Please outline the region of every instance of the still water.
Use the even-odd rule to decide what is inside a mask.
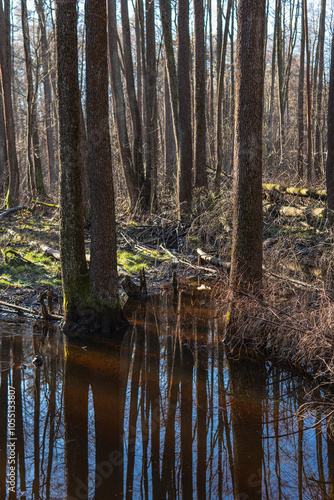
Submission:
[[[221,342],[221,325],[206,297],[190,287],[176,298],[166,293],[153,297],[145,304],[126,307],[132,325],[123,336],[112,341],[80,341],[63,337],[56,328],[42,331],[38,325],[1,323],[0,452],[0,500],[13,498],[67,500],[76,499],[208,499],[334,499],[334,438],[322,405],[301,420],[296,415],[299,408],[310,399],[311,383],[271,363],[229,358]],[[43,364],[36,368],[31,362],[36,355],[42,356]]]

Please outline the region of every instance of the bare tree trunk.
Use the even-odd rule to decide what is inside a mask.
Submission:
[[[16,144],[14,118],[12,105],[11,88],[11,76],[10,51],[8,31],[8,22],[6,22],[5,12],[2,7],[2,3],[0,1],[0,33],[8,35],[0,39],[0,65],[2,92],[5,119],[6,139],[7,150],[9,165],[9,183],[6,198],[6,207],[9,208],[18,205],[19,197],[19,174],[16,149]]]
[[[147,193],[150,198],[150,211],[155,212],[157,208],[157,147],[158,143],[157,124],[157,99],[156,84],[157,78],[156,57],[155,32],[154,9],[154,0],[150,0],[146,13],[146,94],[147,120],[146,124],[148,140],[147,143],[147,160],[146,173]]]
[[[129,101],[132,125],[134,146],[133,147],[133,160],[134,168],[138,180],[137,183],[141,190],[144,186],[144,168],[142,146],[142,134],[141,119],[139,111],[138,103],[135,92],[134,75],[133,68],[132,53],[128,7],[127,0],[121,0],[121,13],[122,21],[123,41],[124,61],[125,65],[126,83]],[[148,201],[141,198],[144,205],[148,206]]]
[[[131,210],[134,209],[139,198],[142,185],[140,185],[139,178],[134,168],[131,151],[126,120],[126,113],[122,82],[120,68],[120,63],[118,51],[117,38],[116,9],[116,0],[108,0],[108,19],[109,55],[114,106],[116,118],[117,132],[122,164],[127,188],[128,195],[130,200]]]
[[[250,0],[239,0],[238,25],[238,38],[236,67],[237,71],[235,135],[234,158],[235,165],[234,182],[234,187],[232,257],[230,281],[232,287],[243,286],[248,289],[250,287],[255,291],[261,290],[262,281],[262,131],[263,109],[263,69],[265,21],[265,0],[254,2]]]
[[[169,90],[168,84],[167,67],[167,60],[164,66],[166,66],[164,74],[164,126],[164,156],[165,178],[165,187],[168,191],[173,192],[175,188],[176,180],[176,167],[177,161],[175,137],[173,129],[173,124],[172,109]]]
[[[194,0],[195,34],[195,120],[194,143],[194,163],[195,185],[198,188],[203,187],[207,188],[206,155],[206,105],[205,68],[205,58],[204,29],[204,13],[203,0]]]
[[[48,161],[50,192],[51,194],[58,183],[58,169],[56,165],[52,128],[52,111],[51,113],[52,105],[52,94],[51,90],[49,64],[48,65],[49,57],[48,51],[49,49],[46,32],[46,25],[43,0],[35,0],[35,4],[41,36],[41,46],[42,64],[43,72],[42,77],[44,93],[44,116],[46,135],[46,141]]]
[[[6,139],[5,122],[4,117],[3,98],[1,86],[1,80],[0,82],[0,197],[4,194],[6,188],[5,183],[6,183],[7,167],[7,158]]]
[[[26,134],[27,154],[28,170],[27,168],[28,178],[28,183],[30,190],[30,194],[34,199],[35,195],[45,195],[45,191],[42,173],[39,145],[38,131],[36,119],[36,98],[37,92],[35,92],[33,82],[32,65],[30,45],[29,28],[28,22],[26,0],[21,0],[21,11],[22,29],[24,49],[25,71],[26,78],[27,106],[27,130]],[[38,82],[38,78],[36,78],[36,85]]]
[[[179,131],[178,126],[179,115],[178,88],[178,83],[175,59],[173,44],[171,12],[171,4],[169,0],[159,0],[164,43],[165,53],[167,61],[167,70],[170,99],[172,106],[173,125],[177,154],[179,154],[179,139],[178,135]]]
[[[193,161],[192,146],[191,105],[190,74],[190,48],[189,25],[189,4],[188,0],[179,0],[178,5],[178,88],[179,110],[179,147],[178,170],[178,210],[180,218],[187,218],[191,212],[192,192],[192,165]]]
[[[321,8],[319,24],[318,49],[319,58],[318,85],[315,77],[314,85],[315,89],[315,103],[316,107],[315,126],[315,140],[314,163],[315,176],[318,180],[323,172],[323,160],[321,136],[322,124],[322,110],[323,88],[324,64],[324,49],[325,27],[326,5],[326,0],[321,0]]]
[[[224,36],[220,58],[220,62],[219,67],[220,69],[218,83],[217,108],[216,138],[217,156],[217,162],[215,182],[215,189],[219,190],[221,178],[222,164],[223,160],[222,151],[223,147],[222,142],[222,103],[224,92],[224,86],[225,68],[227,45],[227,41],[229,29],[229,24],[232,7],[233,0],[228,0],[225,22]]]
[[[304,0],[302,0],[302,21],[300,49],[300,64],[299,73],[298,96],[298,152],[297,163],[299,181],[303,179],[304,169],[304,82],[305,74],[304,70],[305,64],[305,38],[304,11]]]
[[[331,55],[330,80],[329,84],[328,107],[327,123],[328,133],[327,143],[328,147],[328,153],[326,167],[326,183],[327,191],[328,213],[329,227],[334,228],[334,32],[332,36]]]
[[[306,60],[306,98],[307,120],[307,166],[306,164],[307,172],[307,183],[310,188],[312,181],[312,147],[311,126],[312,128],[311,119],[311,100],[310,77],[310,55],[308,33],[307,1],[308,0],[303,0],[303,20],[305,36]]]
[[[118,285],[116,244],[116,225],[111,151],[109,125],[108,84],[107,47],[107,17],[105,0],[86,0],[85,18],[86,30],[86,98],[88,152],[91,204],[91,255],[89,271],[93,306],[92,308],[100,324],[102,332],[108,334],[117,329],[124,322],[119,298]]]
[[[81,313],[81,308],[86,306],[88,282],[88,272],[85,255],[84,234],[84,218],[82,194],[82,177],[80,135],[80,102],[78,78],[77,29],[77,5],[76,0],[56,0],[57,69],[57,85],[58,93],[57,98],[59,121],[59,157],[61,169],[60,178],[60,197],[61,211],[60,234],[60,249],[65,312],[67,324],[77,321]]]

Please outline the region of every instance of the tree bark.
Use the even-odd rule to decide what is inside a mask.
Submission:
[[[103,333],[110,333],[124,323],[119,298],[117,268],[116,239],[116,227],[113,180],[110,137],[109,128],[107,46],[107,17],[105,0],[86,0],[85,18],[86,30],[86,98],[88,149],[88,157],[91,199],[91,255],[89,272],[92,289],[92,298],[98,319],[102,321],[101,328]]]
[[[298,95],[298,114],[297,118],[298,122],[298,153],[297,160],[298,176],[301,181],[303,179],[304,169],[304,94],[305,64],[305,35],[304,14],[303,12],[304,8],[304,4],[303,2],[302,12],[301,16],[302,20],[300,50],[300,65],[299,72]]]
[[[205,60],[204,27],[204,13],[203,0],[194,0],[195,34],[195,120],[194,143],[194,165],[195,187],[199,188],[203,187],[207,188],[206,155],[206,105],[205,68]]]
[[[157,147],[158,143],[157,124],[157,92],[156,88],[157,80],[156,54],[155,33],[154,8],[154,0],[150,0],[147,7],[146,16],[146,96],[147,94],[146,102],[147,112],[146,116],[147,142],[147,158],[146,173],[147,193],[150,198],[150,211],[155,212],[157,208]]]
[[[192,162],[193,164],[192,143],[191,109],[190,70],[190,48],[189,25],[189,0],[179,0],[178,5],[178,89],[179,111],[179,147],[178,170],[178,212],[180,218],[187,218],[191,212],[192,192]]]
[[[328,100],[328,109],[327,122],[328,134],[327,143],[328,151],[326,167],[326,185],[327,189],[328,211],[328,219],[330,228],[334,228],[334,32],[332,36],[331,55],[330,78]]]
[[[303,0],[303,20],[305,37],[306,59],[306,98],[307,120],[307,180],[308,186],[311,187],[312,179],[312,148],[311,125],[311,99],[310,76],[310,54],[308,34],[308,28],[307,5],[307,0]]]
[[[134,168],[126,120],[126,113],[122,82],[120,68],[120,63],[118,51],[117,36],[116,11],[116,0],[108,0],[108,25],[109,57],[110,63],[113,98],[116,120],[117,132],[122,164],[127,188],[128,195],[130,200],[131,210],[134,209],[139,198],[141,186],[139,183],[139,179]]]
[[[176,146],[177,153],[178,155],[179,143],[179,128],[178,130],[179,122],[178,82],[173,43],[171,13],[171,3],[167,0],[159,0],[161,20],[163,34],[165,54],[167,61],[167,70],[170,99],[172,107],[173,126]]]
[[[51,193],[58,183],[58,170],[56,164],[54,146],[53,141],[52,122],[51,118],[52,114],[51,110],[52,108],[52,97],[49,66],[48,62],[49,60],[48,50],[49,50],[46,32],[46,28],[44,8],[43,0],[35,0],[35,6],[38,16],[38,20],[41,37],[41,46],[42,66],[43,72],[42,77],[44,93],[44,117],[46,136],[46,141],[48,161],[49,180],[50,190]]]
[[[78,321],[83,309],[86,305],[89,289],[88,272],[85,255],[84,234],[84,217],[82,195],[82,177],[80,135],[80,101],[78,79],[77,26],[77,0],[56,0],[57,71],[57,83],[58,93],[57,100],[59,120],[59,135],[60,185],[61,218],[60,227],[60,248],[64,301],[66,327],[70,328],[72,322]]]
[[[30,194],[34,200],[35,195],[45,195],[45,191],[42,172],[42,168],[40,156],[38,130],[36,120],[36,96],[37,92],[34,90],[30,44],[29,27],[28,21],[26,0],[21,0],[21,15],[24,52],[26,83],[27,119],[27,129],[26,133],[27,155],[27,160],[28,166],[27,171],[28,183],[30,190]]]
[[[142,134],[141,119],[139,111],[138,103],[135,92],[134,75],[133,69],[132,52],[130,32],[130,28],[128,10],[127,0],[121,0],[121,14],[122,20],[123,42],[124,59],[126,80],[126,84],[129,102],[132,126],[133,134],[133,163],[137,179],[137,183],[141,191],[144,186],[144,167],[142,147]],[[140,199],[146,204],[144,199],[141,197]]]
[[[315,96],[316,113],[315,120],[315,140],[314,163],[315,176],[318,180],[323,172],[323,160],[321,136],[322,124],[322,110],[323,88],[324,64],[324,50],[325,28],[326,4],[326,0],[321,0],[321,8],[319,24],[318,47],[319,60],[318,71],[318,79],[314,78]]]
[[[222,140],[222,103],[224,91],[225,63],[226,59],[227,41],[229,29],[229,24],[233,1],[234,0],[229,0],[227,5],[227,9],[225,21],[224,37],[220,57],[218,86],[217,105],[216,142],[217,152],[217,163],[215,181],[215,189],[219,190],[222,166],[223,159],[222,156],[222,147],[223,149]]]
[[[251,287],[255,291],[261,289],[262,281],[262,131],[263,109],[263,69],[265,21],[265,0],[254,2],[250,0],[239,0],[237,57],[236,64],[237,79],[236,92],[236,108],[234,162],[235,170],[233,192],[234,196],[233,209],[233,228],[231,274],[230,282],[232,287],[240,286],[247,288]]]
[[[7,35],[2,37],[0,43],[0,65],[2,92],[5,120],[6,140],[9,168],[9,183],[6,198],[6,207],[10,208],[18,205],[19,197],[19,173],[16,149],[16,144],[14,118],[12,103],[11,88],[11,70],[10,59],[9,30],[6,13],[3,9],[1,1],[0,3],[0,32]]]

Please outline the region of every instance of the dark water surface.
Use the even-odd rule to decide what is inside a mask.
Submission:
[[[0,417],[0,498],[52,499],[56,500],[75,499],[193,499],[334,499],[334,442],[322,407],[303,419],[297,419],[296,412],[308,398],[309,383],[296,375],[268,363],[228,359],[220,339],[221,331],[215,311],[206,298],[189,290],[176,298],[163,294],[126,311],[133,324],[122,337],[113,341],[78,341],[65,339],[56,329],[43,332],[35,326],[4,323],[0,325],[1,356]],[[37,368],[31,363],[35,355],[43,356],[43,365]]]

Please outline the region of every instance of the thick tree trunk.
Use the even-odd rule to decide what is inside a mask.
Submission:
[[[126,113],[122,82],[120,68],[120,62],[118,52],[116,14],[116,0],[108,0],[108,14],[109,58],[110,62],[114,109],[115,109],[117,132],[122,164],[126,182],[127,190],[130,201],[131,209],[134,209],[139,198],[141,186],[133,165],[131,150],[128,134],[126,119]]]
[[[76,0],[56,0],[57,68],[57,74],[59,129],[59,135],[60,145],[59,156],[61,172],[60,179],[60,196],[61,212],[60,235],[60,248],[66,327],[71,328],[71,322],[78,321],[86,304],[89,293],[89,287],[88,272],[85,255],[84,234],[84,219],[82,195],[82,177],[80,135],[80,102],[78,78],[77,29],[77,5]]]
[[[18,205],[19,195],[19,174],[17,157],[14,118],[12,103],[11,88],[11,76],[10,45],[8,19],[7,12],[3,10],[1,1],[0,4],[0,32],[7,35],[2,37],[0,43],[0,65],[3,102],[5,119],[6,139],[7,150],[9,165],[9,183],[6,198],[6,207],[8,208],[13,207]]]
[[[232,242],[231,287],[239,286],[256,290],[260,290],[262,282],[262,130],[263,108],[263,71],[265,16],[265,0],[254,2],[250,0],[239,0],[237,57],[236,66],[237,74],[234,161],[235,166],[234,183],[233,238]]]
[[[205,63],[204,24],[204,13],[203,0],[194,0],[195,32],[195,120],[194,143],[194,167],[195,187],[199,188],[203,187],[207,188],[206,155],[206,110]]]
[[[104,0],[86,0],[85,20],[86,28],[86,101],[87,121],[88,155],[91,201],[91,244],[90,277],[92,292],[93,307],[101,324],[101,328],[104,333],[110,333],[123,323],[121,306],[119,301],[116,245],[116,228],[111,150],[109,128],[107,46],[107,23],[106,4]]]
[[[178,5],[178,89],[179,111],[179,147],[178,170],[178,209],[180,218],[187,218],[191,212],[192,192],[192,161],[193,157],[192,150],[191,104],[190,75],[190,48],[189,25],[189,4],[188,0],[179,0]]]

